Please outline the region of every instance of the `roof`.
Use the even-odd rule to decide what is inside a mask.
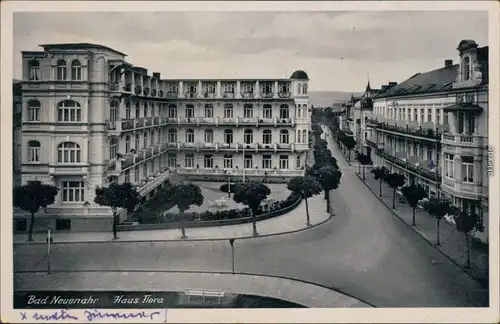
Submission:
[[[294,71],[290,78],[291,79],[298,79],[309,80],[307,73],[301,70]]]
[[[45,49],[43,50],[49,51],[53,49],[84,49],[95,48],[108,50],[124,56],[128,56],[126,54],[103,45],[87,43],[64,43],[60,44],[52,44],[38,45],[43,48]]]
[[[448,106],[443,109],[443,111],[462,111],[481,112],[482,110],[483,109],[479,106],[471,103],[458,103],[460,104],[455,104]]]
[[[458,72],[459,64],[449,66],[423,73],[418,73],[408,79],[389,89],[377,95],[376,98],[403,96],[411,94],[426,93],[438,92],[448,90],[452,88],[452,84],[456,79]]]

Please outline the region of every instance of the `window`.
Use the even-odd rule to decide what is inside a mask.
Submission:
[[[187,143],[194,143],[194,130],[190,129],[187,129],[185,135],[186,138],[185,139]]]
[[[80,104],[75,101],[71,100],[63,100],[65,101],[60,102],[58,106],[58,121],[61,122],[77,122],[81,121],[81,109]]]
[[[71,79],[77,81],[82,80],[82,69],[81,64],[78,60],[74,60],[71,65]]]
[[[62,184],[62,201],[65,202],[83,202],[84,200],[84,182],[80,181],[63,181]]]
[[[194,154],[186,154],[185,157],[185,167],[188,168],[193,168],[194,166]]]
[[[244,92],[247,93],[253,93],[254,91],[254,85],[251,83],[246,83],[244,87]]]
[[[39,141],[34,140],[28,142],[28,162],[40,162],[40,155],[41,145]]]
[[[247,169],[251,169],[253,164],[252,161],[252,155],[248,154],[245,154],[244,157],[244,168]]]
[[[229,129],[226,129],[224,132],[224,143],[228,144],[232,144],[233,142],[233,131]]]
[[[224,155],[223,161],[224,165],[224,168],[229,169],[233,168],[233,159],[232,155]]]
[[[297,130],[297,136],[296,141],[297,143],[301,143],[301,130]]]
[[[266,104],[264,104],[263,107],[263,118],[267,119],[271,119],[272,117],[272,105]]]
[[[204,135],[204,139],[206,143],[213,143],[214,137],[213,132],[214,131],[210,129],[206,129]]]
[[[443,124],[449,124],[449,113],[446,113],[446,111],[443,115]]]
[[[170,105],[168,111],[168,117],[171,118],[177,118],[177,107],[174,105]]]
[[[419,109],[415,108],[413,110],[414,115],[413,119],[416,123],[418,120],[418,110]]]
[[[109,118],[111,123],[115,123],[117,119],[118,107],[118,102],[114,101],[113,100],[110,104],[110,116]]]
[[[32,81],[39,81],[40,79],[40,65],[39,61],[35,60],[31,60],[28,64],[29,72],[29,80]]]
[[[131,113],[130,106],[130,102],[126,101],[128,102],[125,102],[125,118],[127,119],[131,119]]]
[[[309,85],[305,84],[303,86],[303,93],[305,96],[308,92],[308,86]]]
[[[288,155],[280,155],[280,169],[288,169],[289,167],[289,159]]]
[[[167,161],[168,167],[177,167],[177,155],[175,154],[168,154]]]
[[[263,133],[263,143],[266,144],[271,144],[272,140],[272,134],[271,130],[264,130]]]
[[[207,83],[209,84],[204,84],[204,93],[207,93],[212,94],[216,92],[216,85],[213,83]]]
[[[233,105],[231,104],[225,104],[224,107],[224,118],[233,118]]]
[[[177,131],[174,129],[169,129],[168,132],[168,142],[171,143],[176,143],[177,141]]]
[[[468,183],[473,183],[474,181],[474,158],[471,156],[463,156],[461,157],[462,163],[462,181]]]
[[[288,93],[289,91],[289,84],[287,83],[282,83],[279,85],[279,89],[280,93]]]
[[[280,107],[280,118],[283,119],[288,119],[289,117],[289,106],[286,104],[282,104]]]
[[[427,152],[427,160],[431,161],[432,159],[433,161],[432,150],[433,149],[428,149]]]
[[[428,113],[427,118],[427,122],[432,122],[432,109],[428,109],[427,111]]]
[[[474,134],[475,128],[475,120],[474,116],[470,115],[468,115],[467,118],[467,134],[471,135]]]
[[[297,156],[296,161],[296,168],[300,168],[301,166],[301,160],[300,156]]]
[[[190,104],[188,104],[187,106],[186,104],[185,114],[185,118],[194,118],[194,106]]]
[[[134,147],[137,152],[140,148],[140,141],[139,134],[136,134],[135,137],[135,147]]]
[[[224,92],[227,93],[234,93],[234,84],[232,83],[227,83],[225,84],[224,85]]]
[[[77,144],[73,142],[62,142],[58,147],[58,163],[80,163],[81,161],[81,155],[80,146]]]
[[[57,80],[66,80],[67,78],[67,66],[65,61],[63,60],[59,60],[57,63],[57,76],[56,74]]]
[[[129,153],[130,151],[130,137],[128,134],[125,139],[125,153]]]
[[[205,118],[213,118],[213,105],[211,104],[205,104]]]
[[[302,109],[300,103],[298,106],[297,104],[296,113],[296,114],[299,119],[302,115]]]
[[[148,148],[149,146],[148,136],[148,132],[144,132],[143,137],[143,146],[144,148]]]
[[[140,105],[141,104],[137,103],[135,105],[135,118],[140,118]]]
[[[281,130],[280,133],[280,143],[284,144],[288,144],[289,142],[289,134],[288,130]]]
[[[273,87],[272,83],[266,82],[267,83],[263,83],[261,87],[261,91],[266,94],[269,94],[273,92]]]
[[[253,131],[251,129],[248,129],[244,130],[244,143],[247,144],[251,144],[253,141]]]
[[[244,118],[253,118],[253,105],[251,104],[245,104],[244,107]]]
[[[192,93],[193,94],[197,92],[197,85],[194,83],[192,83],[188,85],[188,93]]]
[[[148,117],[148,105],[145,101],[144,103],[143,110],[144,113],[143,114],[144,117]]]
[[[445,154],[445,173],[446,177],[454,179],[454,163],[453,158],[454,160],[454,155],[450,154]]]
[[[306,130],[302,130],[302,143],[306,144],[307,142],[308,144],[307,136],[307,132]]]
[[[441,111],[440,109],[436,109],[436,123],[437,125],[441,124]]]
[[[37,100],[29,100],[28,103],[28,121],[40,121],[41,119],[41,105],[39,101]]]
[[[116,176],[109,176],[108,178],[108,182],[111,183],[118,183],[118,177]]]
[[[204,155],[204,168],[213,168],[213,156],[211,155]]]
[[[109,159],[113,159],[116,158],[117,152],[117,139],[113,137],[113,138],[110,139],[109,155]]]
[[[303,104],[302,107],[302,116],[303,118],[307,118],[308,114],[308,108],[307,104]]]
[[[271,169],[271,155],[263,155],[262,162],[262,168],[265,169]]]
[[[420,109],[420,123],[424,123],[425,113],[425,109]]]
[[[471,72],[470,61],[469,57],[465,57],[464,60],[463,68],[463,72],[464,80],[469,80],[470,78]]]
[[[145,163],[142,165],[143,171],[143,176],[146,177],[149,175],[148,168],[149,163]]]

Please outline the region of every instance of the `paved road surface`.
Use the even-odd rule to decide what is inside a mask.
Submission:
[[[332,151],[343,173],[340,190],[331,193],[332,203],[338,213],[331,221],[312,229],[288,235],[252,239],[235,242],[235,254],[236,271],[283,276],[300,279],[332,287],[379,307],[479,307],[488,305],[488,293],[458,267],[437,251],[387,210],[354,175],[357,168],[349,167],[337,148],[333,147]],[[71,244],[56,245],[51,269],[70,270],[186,270],[231,271],[231,254],[228,242],[168,242],[162,243]],[[42,246],[16,246],[15,267],[19,270],[46,270],[46,260],[39,257],[46,249]],[[77,281],[78,274],[72,274]]]

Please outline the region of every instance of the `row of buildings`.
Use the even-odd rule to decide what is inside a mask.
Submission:
[[[205,180],[267,178],[284,181],[293,176],[303,174],[308,149],[310,124],[308,85],[308,76],[303,70],[295,71],[289,79],[194,79],[184,80],[164,79],[157,71],[149,75],[147,69],[134,66],[125,60],[125,54],[102,45],[88,44],[53,44],[41,46],[43,51],[22,52],[22,79],[18,87],[17,103],[18,119],[14,132],[14,184],[24,184],[30,181],[39,181],[57,186],[60,190],[55,202],[37,217],[36,228],[49,225],[56,230],[104,230],[112,224],[111,211],[94,203],[95,188],[115,182],[132,182],[143,197],[150,197],[167,180],[171,171],[192,179]],[[15,209],[14,220],[16,231],[24,231],[28,227],[26,213]]]
[[[360,98],[352,98],[346,105],[346,113],[341,119],[341,127],[349,135],[355,137],[359,151],[369,155],[376,165],[384,165],[394,171],[404,173],[409,180],[423,185],[431,196],[446,197],[456,206],[465,211],[475,212],[481,217],[486,232],[477,234],[483,241],[488,241],[488,183],[489,179],[488,158],[488,47],[479,47],[474,40],[462,40],[458,46],[459,62],[454,64],[452,60],[445,60],[444,65],[438,69],[416,74],[401,83],[391,82],[380,89],[371,89],[369,82],[364,93]]]

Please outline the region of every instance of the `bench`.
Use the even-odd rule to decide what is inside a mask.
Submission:
[[[218,298],[218,303],[221,304],[221,300],[224,296],[225,293],[222,291],[206,290],[192,289],[188,289],[184,291],[187,297],[187,302],[189,302],[191,297],[202,297],[202,302],[205,303],[205,299],[206,297],[211,298]]]

